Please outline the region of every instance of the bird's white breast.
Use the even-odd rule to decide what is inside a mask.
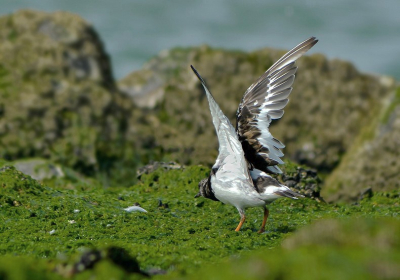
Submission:
[[[211,176],[211,186],[215,196],[217,199],[226,204],[231,204],[237,208],[244,209],[250,207],[257,207],[264,206],[265,202],[261,199],[259,195],[252,185],[249,185],[247,181],[235,179],[228,181],[224,181],[218,180],[217,176]]]

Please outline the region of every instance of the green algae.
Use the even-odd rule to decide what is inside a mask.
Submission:
[[[193,166],[180,170],[165,171],[161,169],[149,174],[143,174],[139,183],[128,188],[104,188],[94,182],[75,189],[66,189],[57,183],[48,187],[11,167],[3,168],[0,174],[1,197],[0,202],[0,259],[11,260],[21,257],[23,270],[33,269],[37,274],[56,279],[60,276],[56,272],[50,273],[59,263],[74,263],[84,248],[104,248],[112,246],[123,248],[136,258],[142,270],[161,269],[167,271],[167,275],[158,277],[184,277],[193,278],[198,271],[203,271],[201,275],[209,275],[207,271],[201,270],[203,266],[227,262],[233,257],[247,256],[257,250],[268,256],[274,250],[279,250],[283,240],[295,235],[297,230],[315,221],[328,218],[341,220],[350,217],[357,219],[391,217],[398,222],[399,192],[385,193],[377,193],[355,205],[340,204],[332,205],[309,199],[295,201],[287,199],[276,201],[269,206],[270,214],[265,234],[256,234],[262,222],[262,210],[255,208],[247,210],[247,220],[239,233],[234,231],[240,218],[234,207],[202,198],[195,199],[198,181],[208,175],[208,169],[201,166]],[[135,278],[140,276],[127,273],[109,261],[102,261],[91,270],[76,274],[74,278],[79,279],[95,275],[99,279],[111,278],[126,279],[129,275]],[[123,211],[123,209],[138,202],[148,213]],[[284,258],[289,258],[295,253],[276,253],[283,258],[277,262],[282,270]],[[12,273],[13,268],[0,266],[0,275]],[[113,272],[103,274],[108,269]],[[35,263],[41,264],[36,268]]]

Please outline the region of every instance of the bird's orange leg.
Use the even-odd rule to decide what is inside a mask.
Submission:
[[[242,226],[245,221],[246,218],[245,215],[244,211],[240,209],[238,209],[241,216],[241,218],[240,222],[235,230],[237,233],[241,228]]]
[[[262,233],[265,232],[265,226],[269,215],[269,211],[265,206],[264,209],[264,216],[261,228],[258,232],[258,233]]]

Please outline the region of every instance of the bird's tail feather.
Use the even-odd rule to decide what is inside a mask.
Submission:
[[[274,194],[284,197],[293,198],[291,199],[296,199],[303,197],[304,197],[304,196],[291,190],[288,188],[283,190],[279,190],[275,192],[274,193]]]

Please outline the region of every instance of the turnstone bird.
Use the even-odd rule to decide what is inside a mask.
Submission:
[[[280,158],[283,154],[280,149],[285,147],[281,142],[273,137],[268,128],[272,119],[280,119],[284,113],[283,109],[288,102],[288,97],[291,92],[297,68],[294,62],[318,42],[314,36],[298,45],[288,52],[275,63],[247,89],[239,105],[236,115],[236,130],[232,125],[229,120],[222,112],[202,78],[193,66],[191,67],[203,86],[208,100],[213,122],[219,142],[219,154],[208,178],[202,180],[199,184],[199,192],[195,197],[203,196],[203,197],[235,206],[239,212],[241,219],[235,231],[239,231],[245,220],[245,209],[251,207],[264,207],[264,216],[260,232],[265,232],[265,226],[269,213],[266,205],[281,197],[296,199],[303,196],[291,190],[269,175],[282,173],[281,169],[276,165],[284,163]]]

